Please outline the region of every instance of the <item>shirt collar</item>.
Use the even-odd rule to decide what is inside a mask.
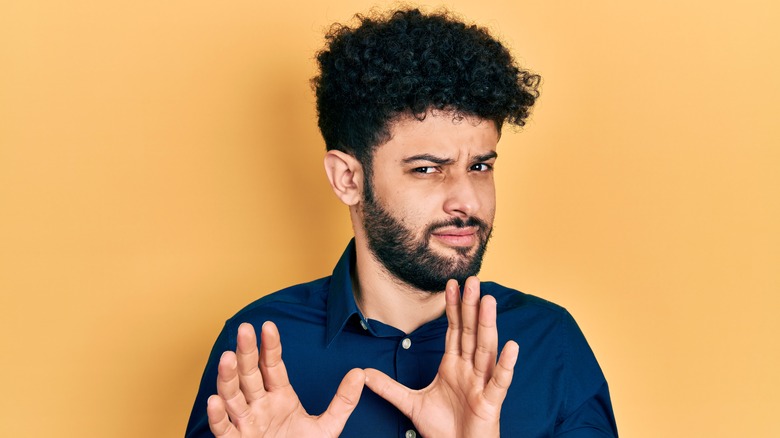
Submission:
[[[329,346],[335,338],[343,329],[351,317],[356,314],[361,318],[363,318],[356,304],[352,288],[351,271],[356,258],[354,237],[350,242],[333,270],[328,293],[327,308],[327,334],[326,345]]]

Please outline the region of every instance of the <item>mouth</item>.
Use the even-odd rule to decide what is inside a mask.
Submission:
[[[459,247],[468,247],[472,246],[476,243],[478,234],[478,227],[446,227],[435,230],[431,235],[433,237],[438,241],[448,246]]]

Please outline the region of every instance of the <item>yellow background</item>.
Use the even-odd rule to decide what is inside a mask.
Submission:
[[[350,236],[347,212],[328,190],[321,166],[324,145],[317,131],[309,79],[314,73],[313,55],[329,22],[344,21],[371,4],[349,0],[317,2],[205,1],[1,0],[0,11],[0,436],[181,437],[207,354],[225,318],[259,296],[288,285],[328,274]],[[499,209],[494,237],[483,276],[567,306],[586,333],[610,382],[619,427],[624,437],[777,437],[776,415],[780,408],[780,273],[780,157],[779,100],[780,7],[773,1],[522,1],[452,1],[452,8],[502,37],[522,63],[544,76],[543,95],[526,130],[503,135],[497,177]]]

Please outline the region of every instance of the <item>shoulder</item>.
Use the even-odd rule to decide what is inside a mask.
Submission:
[[[551,347],[558,351],[567,350],[576,356],[591,354],[588,345],[577,323],[567,309],[559,305],[539,297],[512,289],[493,282],[482,282],[482,293],[494,296],[497,302],[497,322],[500,331],[504,330],[507,336],[522,337],[529,343],[542,343]]]
[[[325,312],[331,277],[324,277],[313,281],[288,287],[261,297],[243,308],[227,321],[226,326],[237,326],[243,322],[254,322],[299,314],[303,308],[308,312]]]
[[[497,301],[497,313],[512,312],[522,312],[543,315],[555,319],[562,319],[570,317],[569,313],[564,307],[536,296],[519,291],[515,289],[509,288],[497,283],[488,281],[481,283],[482,293],[493,296]]]
[[[493,295],[497,302],[497,324],[499,328],[499,334],[502,339],[514,339],[520,346],[522,363],[525,368],[524,372],[531,376],[541,376],[548,375],[548,382],[559,382],[560,390],[566,392],[566,409],[574,409],[594,394],[598,393],[606,382],[596,358],[578,324],[565,308],[547,300],[490,282],[483,282],[483,293]]]

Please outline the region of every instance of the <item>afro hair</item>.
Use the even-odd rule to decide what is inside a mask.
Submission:
[[[445,12],[426,14],[417,9],[405,9],[371,16],[357,15],[358,26],[352,27],[335,23],[326,35],[326,47],[315,55],[319,65],[319,75],[311,79],[317,101],[318,124],[328,150],[339,150],[354,156],[370,169],[373,148],[389,140],[389,123],[402,115],[412,115],[421,121],[430,110],[452,111],[456,117],[471,116],[494,121],[499,132],[505,122],[519,127],[523,126],[531,108],[539,94],[540,77],[518,67],[507,49],[482,27],[466,24]]]

